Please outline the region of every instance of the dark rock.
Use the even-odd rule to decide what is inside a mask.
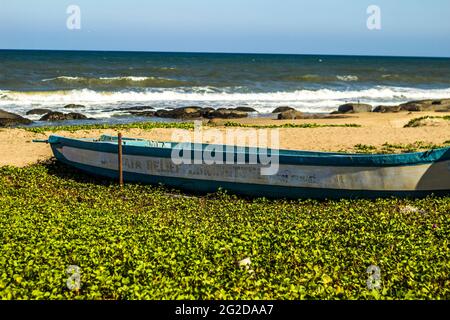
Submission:
[[[286,120],[301,119],[305,115],[301,112],[296,110],[288,110],[278,114],[278,120]]]
[[[23,124],[27,125],[32,123],[32,121],[21,116],[16,114],[5,111],[0,109],[0,127],[6,127],[19,125]]]
[[[411,112],[432,111],[441,112],[450,112],[450,99],[436,99],[432,100],[422,100],[412,101],[401,104],[397,106],[379,106],[372,111],[377,112],[398,112],[402,111]]]
[[[233,110],[245,112],[256,112],[258,111],[253,108],[249,107],[237,107],[233,109]]]
[[[42,115],[46,114],[50,112],[52,112],[52,110],[48,109],[44,109],[36,108],[38,109],[33,109],[28,111],[27,113],[26,111],[26,115]]]
[[[207,118],[208,118],[208,114],[214,111],[215,109],[211,107],[206,107],[201,109],[201,113],[202,117]]]
[[[374,108],[373,112],[386,113],[393,113],[402,111],[400,106],[387,106],[381,105]]]
[[[68,113],[54,112],[50,112],[41,117],[40,121],[55,121],[74,120],[85,120],[89,119],[84,115],[79,113]]]
[[[66,109],[70,109],[81,108],[85,108],[85,106],[83,105],[73,104],[69,104],[63,107]]]
[[[295,111],[295,109],[291,107],[283,106],[282,107],[278,107],[271,112],[274,113],[279,113],[287,111]]]
[[[200,107],[186,107],[182,108],[177,108],[173,110],[169,111],[177,117],[175,118],[190,119],[201,118],[202,116],[202,112]]]
[[[171,110],[162,109],[155,111],[155,116],[158,117],[164,118],[168,118],[172,117],[171,112]]]
[[[435,107],[431,105],[427,105],[419,103],[413,102],[408,102],[404,104],[402,104],[398,107],[402,110],[401,111],[417,112],[422,111],[433,111],[433,110]]]
[[[194,107],[184,107],[171,110],[159,110],[155,112],[155,116],[165,118],[186,119],[190,119],[201,118],[202,116],[202,108],[193,106]]]
[[[228,119],[245,118],[249,115],[247,112],[240,111],[232,109],[225,109],[221,108],[221,109],[214,110],[204,113],[203,116],[210,119],[215,119],[213,118],[222,119]]]
[[[405,103],[401,104],[400,107],[402,111],[408,111],[412,112],[423,111],[450,111],[450,99],[436,99],[432,100],[422,100],[412,101]]]
[[[154,109],[153,107],[149,106],[137,106],[133,107],[119,108],[112,109],[112,111],[138,111]]]
[[[356,113],[371,112],[372,110],[372,106],[368,104],[354,103],[349,103],[339,106],[338,111],[340,113]]]
[[[149,117],[154,117],[156,112],[154,111],[132,111],[129,113],[136,116]]]
[[[450,112],[450,103],[446,105],[436,105],[434,109],[435,112]]]
[[[72,118],[72,120],[86,120],[90,118],[88,118],[84,115],[79,113],[69,113],[67,114],[69,118]]]

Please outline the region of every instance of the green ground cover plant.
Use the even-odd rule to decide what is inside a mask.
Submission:
[[[20,128],[30,132],[37,133],[64,131],[74,132],[82,130],[109,129],[121,130],[132,129],[136,128],[137,129],[149,130],[159,128],[194,129],[194,122],[134,122],[136,123],[118,124],[91,124],[69,125],[53,125],[49,126],[29,127],[22,127]]]
[[[446,141],[441,144],[428,143],[421,141],[416,141],[416,142],[405,144],[400,144],[384,143],[381,147],[377,147],[372,145],[358,144],[353,147],[353,152],[357,153],[368,154],[379,154],[402,153],[418,152],[425,151],[435,149],[442,148],[450,146],[450,141]]]
[[[58,163],[45,163],[24,168],[0,167],[0,299],[9,299],[450,299],[450,214],[450,197],[430,197],[423,199],[342,200],[336,201],[246,199],[222,192],[208,195],[186,194],[160,187],[126,184],[122,189],[113,182],[91,178]],[[67,269],[71,264],[80,267],[80,290],[70,290],[67,286]],[[380,289],[369,289],[367,268],[372,265],[380,267]],[[252,263],[246,268],[240,267],[237,262],[249,257]]]
[[[226,127],[232,127],[255,128],[259,128],[263,129],[269,128],[267,129],[276,128],[311,128],[334,127],[353,127],[357,128],[362,126],[361,125],[349,123],[350,124],[325,124],[309,123],[305,123],[297,124],[289,123],[277,125],[249,125],[233,122],[227,122],[223,125]]]

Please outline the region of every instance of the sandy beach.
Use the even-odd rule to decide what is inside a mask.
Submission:
[[[232,121],[245,125],[255,125],[262,126],[266,125],[299,124],[309,123],[342,125],[347,124],[357,124],[361,127],[332,127],[310,128],[279,128],[280,140],[280,148],[287,149],[328,151],[350,151],[358,144],[364,144],[379,147],[385,143],[396,144],[406,144],[421,141],[432,144],[442,144],[450,139],[450,127],[448,122],[421,127],[409,128],[404,128],[404,125],[414,118],[425,116],[440,116],[449,115],[449,113],[423,112],[405,113],[368,113],[354,114],[344,119],[287,120],[276,120],[265,118],[248,118]],[[32,143],[32,139],[44,139],[53,134],[82,138],[89,137],[97,137],[102,134],[117,134],[117,130],[112,129],[104,130],[82,130],[74,132],[55,132],[35,133],[15,128],[17,129],[0,129],[0,147],[1,153],[0,166],[8,165],[21,167],[52,158],[51,148],[45,144]],[[125,136],[160,141],[178,141],[187,140],[188,138],[173,137],[174,129],[154,129],[150,130],[134,129],[129,129],[122,131]],[[223,126],[224,120],[216,121],[214,128],[223,131],[228,130]],[[238,128],[242,130],[252,130],[244,128]],[[186,137],[190,132],[186,131]]]

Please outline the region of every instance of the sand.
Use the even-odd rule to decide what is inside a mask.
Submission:
[[[361,125],[359,128],[343,127],[303,128],[287,128],[279,129],[279,147],[285,149],[328,151],[351,150],[358,144],[365,144],[379,147],[385,143],[405,144],[420,141],[428,143],[440,144],[450,140],[450,125],[445,122],[438,124],[432,123],[426,127],[407,128],[403,127],[409,120],[426,115],[437,116],[449,115],[450,113],[421,112],[405,113],[388,113],[384,114],[376,113],[355,114],[346,119],[286,120],[275,120],[268,118],[249,118],[232,121],[250,125],[278,125],[286,123],[350,124],[351,123]],[[62,132],[39,134],[32,133],[22,129],[0,129],[0,166],[9,165],[23,167],[52,157],[52,153],[48,144],[32,143],[32,139],[45,139],[51,134],[82,138],[87,137],[97,137],[102,134],[117,134],[117,130],[83,130],[75,132]],[[125,136],[162,141],[186,141],[192,137],[192,132],[185,131],[177,136],[173,136],[175,129],[156,129],[150,130],[131,129],[122,131]],[[223,133],[228,129],[220,125],[224,121],[216,121],[216,129]],[[254,130],[252,129],[235,128],[241,130]],[[206,143],[214,142],[207,138]]]

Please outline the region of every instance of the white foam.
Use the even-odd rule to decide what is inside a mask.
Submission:
[[[46,79],[42,79],[41,81],[45,82],[57,80],[74,80],[74,81],[78,80],[83,79],[82,77],[78,77],[64,76],[60,76],[58,77]]]
[[[98,79],[105,80],[122,80],[137,81],[141,81],[157,79],[161,79],[163,78],[147,77],[129,76],[126,76],[122,77],[101,77]]]
[[[339,80],[348,82],[349,81],[357,81],[360,79],[356,76],[352,75],[345,75],[341,76],[339,75],[335,77]]]
[[[218,92],[210,87],[195,88],[192,92],[170,89],[166,90],[134,91],[100,92],[87,89],[59,91],[47,91],[27,92],[0,90],[0,98],[3,102],[7,101],[18,102],[22,101],[39,103],[46,102],[53,102],[60,103],[77,101],[80,102],[108,102],[131,101],[156,101],[173,100],[196,101],[286,101],[313,101],[353,99],[370,100],[391,100],[394,102],[401,100],[443,98],[450,96],[450,88],[426,90],[413,88],[391,87],[380,87],[363,90],[352,90],[342,91],[326,89],[314,90],[301,90],[289,92],[245,93]]]
[[[42,79],[43,82],[54,81],[61,80],[71,82],[69,81],[79,82],[77,81],[99,80],[112,81],[116,80],[120,80],[137,81],[135,82],[150,80],[172,80],[170,79],[163,78],[149,77],[127,76],[112,77],[108,77],[90,78],[84,77],[62,76],[58,76],[58,77],[46,79]]]
[[[58,108],[70,103],[88,105],[88,109],[96,112],[108,106],[130,103],[144,103],[176,107],[187,103],[217,107],[235,105],[244,105],[253,107],[259,111],[264,112],[269,111],[273,106],[289,105],[306,112],[325,112],[333,110],[343,103],[348,102],[359,102],[375,105],[382,104],[386,105],[402,103],[412,100],[450,98],[450,88],[429,90],[413,88],[378,86],[370,89],[341,91],[328,89],[312,90],[300,90],[289,92],[239,93],[208,87],[201,87],[185,89],[155,89],[143,91],[133,91],[99,92],[87,89],[62,91],[34,92],[21,92],[0,90],[0,106],[7,106],[11,110],[22,111],[34,107]]]

